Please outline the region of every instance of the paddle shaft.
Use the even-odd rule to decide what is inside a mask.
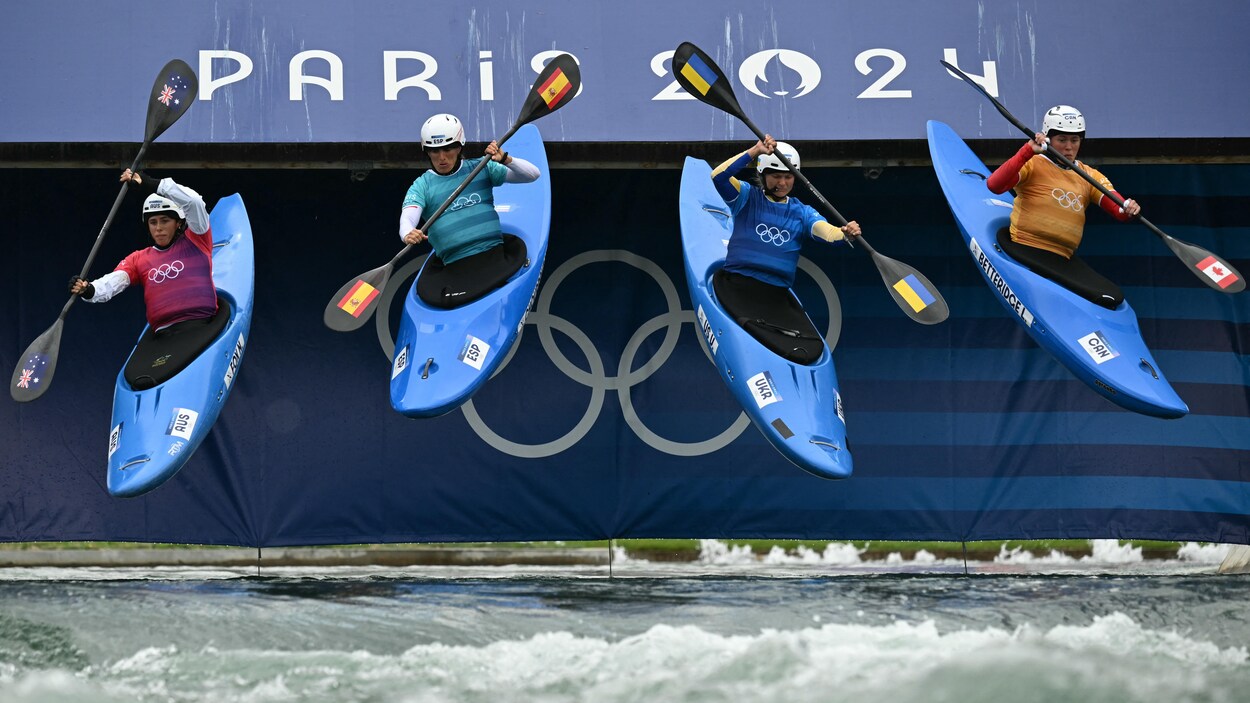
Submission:
[[[128,190],[129,181],[124,181],[106,218],[78,277],[85,279],[98,252],[105,236],[123,201]],[[142,144],[130,168],[133,174],[136,170],[151,141],[147,140]],[[57,318],[63,320],[74,303],[80,296],[76,295],[71,295]]]

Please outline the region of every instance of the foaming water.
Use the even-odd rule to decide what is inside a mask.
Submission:
[[[0,576],[0,701],[56,701],[639,701],[1242,701],[1250,689],[1250,578],[1215,575],[1215,554],[1198,546],[1175,562],[1153,563],[1111,544],[1082,561],[1004,552],[993,562],[965,565],[927,556],[868,561],[852,546],[751,555],[709,542],[696,565],[655,565],[618,552],[610,579],[606,568],[267,569],[259,578],[242,570],[5,570]]]

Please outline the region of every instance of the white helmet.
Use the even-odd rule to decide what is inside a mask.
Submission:
[[[432,116],[424,123],[421,129],[422,148],[437,148],[447,146],[453,143],[459,143],[462,147],[465,143],[464,129],[459,119],[450,114],[443,113]]]
[[[767,169],[789,172],[788,170],[778,157],[774,155],[778,151],[782,153],[795,169],[800,169],[800,158],[798,152],[790,145],[784,142],[778,141],[774,150],[774,154],[762,154],[758,157],[756,166],[757,172],[762,173]]]
[[[142,221],[145,225],[151,216],[158,214],[168,214],[173,218],[179,220],[185,220],[186,216],[184,210],[178,205],[172,201],[166,198],[156,194],[151,194],[145,201],[143,205]]]
[[[1042,133],[1048,136],[1053,132],[1085,134],[1086,129],[1085,120],[1081,112],[1072,106],[1064,105],[1056,105],[1045,112],[1042,123]]]

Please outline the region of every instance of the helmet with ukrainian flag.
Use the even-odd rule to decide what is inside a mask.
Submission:
[[[788,172],[787,168],[775,154],[780,151],[796,170],[800,168],[800,158],[797,150],[787,143],[778,141],[775,146],[773,154],[762,154],[758,157],[756,165],[757,172],[762,174],[769,170]]]
[[[421,129],[422,149],[435,148],[440,148],[455,144],[463,146],[466,142],[463,127],[459,119],[450,114],[442,113],[433,116],[426,120]]]
[[[1066,105],[1056,105],[1044,113],[1042,124],[1042,133],[1049,137],[1053,132],[1078,134],[1083,137],[1086,130],[1085,120],[1081,112],[1074,107]]]

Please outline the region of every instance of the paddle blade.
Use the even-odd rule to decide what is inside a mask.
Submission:
[[[373,314],[393,268],[392,262],[353,278],[338,290],[325,309],[323,316],[323,323],[332,330],[340,332],[354,331],[364,325]]]
[[[1214,290],[1229,294],[1241,292],[1246,288],[1245,278],[1233,267],[1220,257],[1200,247],[1174,238],[1159,231],[1163,240],[1176,256],[1184,262],[1197,277]]]
[[[10,386],[11,396],[16,402],[30,402],[42,396],[50,386],[56,366],[63,326],[63,318],[59,317],[54,324],[43,333],[26,349],[13,373]]]
[[[890,294],[903,312],[917,322],[928,325],[937,324],[947,319],[949,315],[949,307],[941,294],[925,276],[912,267],[873,251],[872,257]]]
[[[526,99],[516,125],[518,127],[547,115],[564,106],[574,98],[581,86],[580,71],[578,64],[570,54],[560,54],[551,60],[539,75]]]
[[[158,75],[153,85],[148,104],[145,131],[145,142],[150,142],[169,128],[184,114],[194,101],[198,92],[198,80],[193,70],[184,61],[176,59],[169,62]]]
[[[745,120],[745,116],[733,92],[731,83],[710,56],[690,42],[683,42],[675,51],[672,63],[674,77],[684,90],[703,102]]]

